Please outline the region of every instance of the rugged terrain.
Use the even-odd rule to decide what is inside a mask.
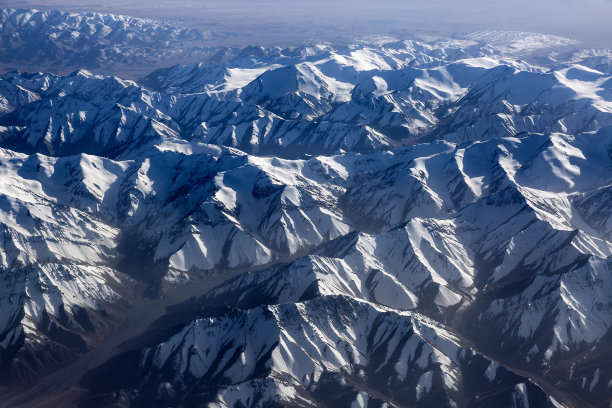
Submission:
[[[495,32],[464,35],[451,39],[278,48],[217,49],[202,62],[155,70],[136,82],[80,69],[66,75],[12,71],[0,77],[0,406],[165,406],[377,406],[524,407],[533,406],[607,407],[612,394],[612,53],[607,50],[567,51],[570,39],[532,34]],[[33,11],[2,11],[5,21],[25,14],[35,36],[66,24],[100,28],[88,33],[101,43],[110,22],[140,33],[149,29],[127,18],[47,13],[44,20]],[[192,34],[151,28],[161,40]]]

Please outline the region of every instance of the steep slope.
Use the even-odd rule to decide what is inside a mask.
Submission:
[[[467,349],[460,348],[456,337],[427,319],[417,315],[399,314],[343,297],[323,297],[304,302],[260,307],[242,312],[234,312],[222,317],[195,320],[165,342],[153,348],[144,349],[142,357],[120,358],[100,371],[129,369],[137,372],[113,381],[112,386],[135,386],[135,404],[150,404],[157,406],[180,403],[186,404],[212,402],[212,406],[234,406],[238,404],[258,406],[274,403],[308,406],[315,404],[387,404],[391,406],[454,406],[458,405],[469,406],[498,402],[527,401],[534,405],[553,406],[553,402],[537,387]],[[490,384],[485,388],[499,390],[494,396],[478,400],[477,396],[482,386],[477,382]],[[106,388],[95,383],[100,373],[94,373],[83,380],[101,392]],[[132,364],[140,360],[138,369]],[[189,398],[184,397],[188,388]]]

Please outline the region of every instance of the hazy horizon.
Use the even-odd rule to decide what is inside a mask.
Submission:
[[[576,1],[572,0],[531,2],[524,0],[494,3],[477,0],[469,0],[459,3],[446,0],[434,0],[426,3],[413,1],[385,0],[377,3],[341,0],[332,3],[316,0],[307,3],[292,4],[275,0],[252,1],[248,3],[236,0],[211,0],[148,1],[140,0],[129,2],[109,1],[35,0],[9,1],[1,0],[0,6],[14,8],[53,9],[78,12],[89,11],[104,12],[150,18],[178,20],[205,29],[211,29],[226,35],[226,41],[232,45],[242,44],[303,43],[313,40],[334,40],[353,36],[378,35],[392,35],[399,36],[410,31],[438,32],[442,34],[486,30],[524,31],[564,36],[579,40],[585,47],[612,47],[611,1],[599,0]]]

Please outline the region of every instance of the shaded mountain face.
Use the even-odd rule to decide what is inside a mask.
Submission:
[[[10,72],[0,78],[0,406],[146,406],[299,406],[604,407],[612,396],[611,326],[612,322],[612,74],[609,50],[587,50],[532,60],[529,53],[563,39],[515,33],[480,33],[460,39],[310,47],[222,49],[205,62],[156,70],[138,82],[78,70],[68,75]],[[28,17],[34,26],[70,16],[49,14],[47,20]],[[119,19],[129,30],[143,30],[133,20]],[[100,15],[69,17],[82,24]]]

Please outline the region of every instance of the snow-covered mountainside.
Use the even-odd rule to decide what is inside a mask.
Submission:
[[[0,406],[197,406],[232,407],[296,406],[605,407],[612,395],[612,54],[605,50],[584,50],[533,58],[535,48],[568,45],[566,39],[515,33],[475,33],[454,39],[331,46],[223,49],[202,63],[158,69],[137,82],[78,70],[66,76],[15,71],[0,77]],[[74,16],[80,25],[102,16]],[[130,20],[120,20],[130,30],[143,28]]]
[[[314,46],[291,49],[250,47],[242,50],[226,49],[219,51],[205,63],[176,66],[155,71],[136,83],[108,76],[96,76],[82,69],[63,77],[46,74],[8,73],[2,76],[0,111],[10,113],[1,118],[3,144],[19,151],[58,155],[67,155],[83,151],[116,158],[132,143],[142,144],[151,139],[180,139],[237,148],[247,153],[293,158],[311,154],[332,154],[340,150],[367,153],[400,145],[440,139],[453,142],[486,140],[528,133],[558,132],[572,134],[596,130],[612,125],[612,78],[610,67],[584,52],[570,54],[571,62],[550,59],[533,64],[513,58],[509,52],[468,40],[451,40],[444,42],[401,41],[377,46]]]

